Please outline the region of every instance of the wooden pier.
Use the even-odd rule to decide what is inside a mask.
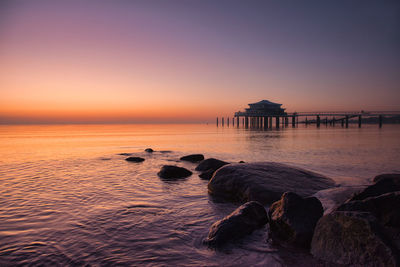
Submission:
[[[232,126],[240,127],[240,121],[243,128],[247,128],[268,129],[273,127],[273,120],[275,120],[275,128],[285,127],[289,127],[289,123],[293,127],[297,127],[299,123],[307,125],[315,124],[318,129],[322,125],[335,127],[338,123],[344,128],[348,128],[350,120],[356,118],[356,124],[360,129],[362,126],[362,118],[377,118],[377,123],[379,128],[382,128],[383,122],[385,117],[400,116],[400,111],[369,111],[371,112],[362,111],[360,112],[299,112],[280,114],[279,115],[273,114],[249,114],[245,112],[236,112],[232,118]],[[230,117],[226,118],[228,128],[229,126]],[[224,116],[221,119],[221,125],[224,126]],[[219,126],[219,119],[217,116],[216,121],[216,125]],[[299,118],[303,119],[299,122]]]

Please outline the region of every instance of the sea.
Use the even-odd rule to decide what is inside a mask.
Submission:
[[[307,252],[282,247],[270,241],[266,227],[257,230],[243,239],[234,242],[219,250],[210,249],[203,244],[211,225],[216,221],[226,216],[238,207],[238,203],[214,202],[208,194],[207,187],[208,181],[200,179],[195,169],[198,164],[180,161],[179,157],[196,153],[230,162],[262,162],[267,161],[284,163],[320,173],[334,179],[339,186],[368,185],[377,174],[400,172],[400,125],[385,125],[380,129],[375,125],[363,125],[361,129],[351,123],[349,129],[322,125],[318,129],[314,125],[266,129],[245,129],[241,127],[218,127],[214,124],[109,124],[101,125],[0,125],[0,266],[244,266],[310,266],[318,264]],[[189,178],[173,181],[166,181],[159,178],[157,174],[163,165],[178,165],[194,172]],[[137,163],[125,161],[127,155],[145,157],[145,162]],[[153,153],[144,152],[145,148],[153,148]]]

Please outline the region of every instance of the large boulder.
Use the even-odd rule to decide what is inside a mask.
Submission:
[[[282,194],[288,191],[294,192],[303,197],[309,196],[321,190],[336,186],[333,180],[322,175],[299,168],[280,163],[268,162],[261,163],[244,163],[230,164],[219,169],[208,183],[208,191],[212,196],[226,200],[237,202],[245,202],[254,200],[264,204],[268,204],[279,200]]]
[[[204,241],[204,243],[211,247],[218,248],[230,241],[239,239],[259,228],[266,224],[268,222],[267,213],[263,206],[260,203],[253,201],[244,204],[238,208],[233,212],[229,215],[222,219],[216,222],[211,226],[208,236]]]
[[[390,244],[382,233],[383,231],[376,219],[371,213],[363,212],[336,211],[326,215],[319,220],[315,229],[311,245],[311,252],[313,256],[321,260],[337,264],[364,266],[398,266],[399,263],[396,249]]]
[[[323,206],[324,210],[324,214],[327,214],[333,211],[339,206],[341,205],[353,195],[355,194],[353,193],[359,192],[365,188],[367,186],[361,185],[351,185],[349,186],[341,186],[330,188],[323,190],[319,191],[315,194],[313,196],[317,197],[321,202]]]
[[[200,178],[209,180],[215,172],[217,170],[223,166],[224,166],[230,163],[223,161],[214,158],[210,158],[200,162],[200,163],[195,169],[196,171],[200,171],[202,172],[199,176]]]
[[[378,182],[380,180],[384,179],[388,179],[392,180],[395,182],[399,183],[400,177],[400,173],[387,173],[389,174],[385,174],[377,175],[378,176],[374,177],[373,182]],[[395,181],[393,180],[397,180]]]
[[[400,174],[382,174],[384,175],[379,175],[374,178],[375,183],[367,187],[362,191],[356,194],[351,198],[350,197],[349,201],[357,200],[361,200],[365,199],[369,197],[373,197],[381,195],[387,193],[391,192],[400,191]]]
[[[125,159],[126,161],[140,163],[138,162],[142,162],[146,159],[139,157],[129,157]]]
[[[143,151],[150,153],[154,152],[155,151],[151,148],[147,148]]]
[[[322,217],[324,211],[321,202],[315,197],[311,197],[303,198],[295,193],[291,192],[284,193],[279,201],[273,203],[270,207],[268,213],[270,226],[271,238],[292,245],[308,248],[310,244],[317,221]]]
[[[340,211],[356,211],[369,212],[373,214],[383,226],[397,228],[400,232],[400,191],[383,194],[376,197],[372,197],[361,200],[356,200],[344,203],[335,210]]]
[[[204,160],[204,155],[200,154],[192,154],[190,155],[184,156],[180,158],[180,160],[185,161],[194,162],[192,163],[198,162]]]
[[[164,165],[158,173],[158,176],[164,179],[174,179],[185,178],[193,174],[192,173],[192,172],[182,167],[175,166],[171,165]]]

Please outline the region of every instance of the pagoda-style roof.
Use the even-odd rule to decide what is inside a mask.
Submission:
[[[248,104],[251,105],[260,105],[258,104],[269,105],[280,106],[283,104],[276,103],[266,100],[261,100],[261,101],[254,103]]]

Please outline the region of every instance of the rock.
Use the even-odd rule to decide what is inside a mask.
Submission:
[[[211,226],[208,236],[204,241],[204,243],[211,247],[218,248],[230,241],[232,241],[241,238],[266,224],[268,221],[266,210],[264,208],[260,203],[253,201],[244,204],[238,208],[233,212],[229,215],[222,219],[216,222]]]
[[[239,161],[239,163],[246,163],[243,161]]]
[[[323,208],[321,202],[315,197],[310,197],[304,198],[292,192],[285,192],[279,201],[273,203],[269,209],[268,213],[270,225],[271,236],[274,240],[283,241],[288,244],[302,247],[309,248],[317,221],[323,216]]]
[[[386,179],[396,180],[400,180],[400,174],[394,173],[390,173],[392,174],[384,174],[378,175],[373,179],[373,183],[374,181],[375,183],[379,181],[379,180]]]
[[[400,233],[400,191],[383,194],[376,197],[372,197],[361,200],[357,200],[344,203],[335,210],[339,211],[357,211],[368,212],[372,213],[383,226],[397,228]]]
[[[335,186],[334,181],[322,175],[302,169],[283,164],[270,162],[265,162],[261,163],[246,163],[230,164],[219,169],[208,183],[208,190],[211,195],[215,197],[236,202],[245,202],[254,200],[264,204],[268,204],[279,200],[283,193],[289,191],[294,192],[303,197],[309,196],[320,190]]]
[[[150,153],[154,152],[155,151],[151,148],[147,148],[143,151]]]
[[[353,195],[355,194],[353,193],[359,192],[365,188],[367,186],[361,185],[363,186],[356,186],[350,185],[352,186],[341,186],[330,188],[323,190],[319,191],[312,196],[314,196],[318,198],[322,204],[324,209],[324,213],[326,214],[331,212],[335,210],[337,207],[341,205]]]
[[[203,172],[198,176],[201,178],[205,180],[210,180],[215,172],[215,170],[214,169],[210,169],[208,170]]]
[[[125,159],[126,161],[133,162],[142,162],[146,159],[139,157],[129,157]]]
[[[131,153],[120,153],[118,155],[126,156],[130,156],[133,154]]]
[[[214,172],[223,166],[229,164],[228,162],[222,161],[214,158],[210,158],[200,162],[200,163],[196,168],[195,170],[198,171],[202,171],[202,172],[199,176],[200,178],[205,179],[211,179],[212,175],[214,174]]]
[[[193,154],[185,156],[184,156],[180,158],[180,160],[185,161],[194,162],[192,163],[197,162],[204,160],[204,156],[201,154]]]
[[[174,179],[185,178],[193,174],[192,173],[192,172],[184,168],[176,166],[170,165],[164,165],[158,173],[158,176],[165,179]]]
[[[229,164],[228,162],[222,161],[214,158],[211,158],[204,160],[194,169],[197,171],[205,171],[211,169],[217,169],[225,165]]]
[[[396,255],[396,250],[388,243],[386,239],[381,233],[382,231],[374,216],[369,213],[363,212],[350,212],[336,211],[323,217],[319,220],[315,229],[311,245],[311,254],[318,259],[337,264],[364,266],[398,266],[399,262]]]
[[[384,175],[379,175],[374,178],[375,183],[367,187],[362,191],[360,193],[356,194],[351,198],[348,201],[358,200],[362,200],[371,197],[379,196],[380,195],[391,192],[400,191],[400,175],[396,174],[382,174]]]

